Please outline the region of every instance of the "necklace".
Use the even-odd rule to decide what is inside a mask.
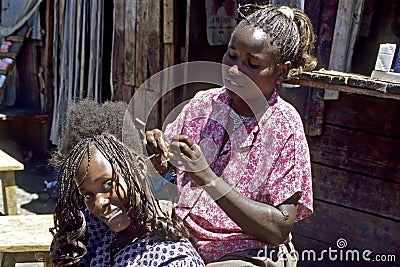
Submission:
[[[253,118],[254,117],[248,117],[237,114],[231,107],[229,114],[229,117],[232,119],[233,123],[233,131],[234,131],[240,127],[243,124],[250,122]]]

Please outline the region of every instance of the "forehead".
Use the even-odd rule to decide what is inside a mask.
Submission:
[[[98,149],[94,147],[95,148],[91,148],[90,159],[88,159],[87,153],[82,160],[76,174],[75,179],[78,184],[82,182],[82,180],[85,176],[87,170],[87,174],[85,180],[91,180],[95,179],[99,177],[108,176],[112,176],[112,168],[111,164]],[[89,160],[90,161],[89,165],[89,169],[87,168]]]
[[[236,29],[232,35],[232,38],[230,42],[230,46],[234,47],[236,49],[242,50],[246,50],[250,53],[254,54],[261,53],[271,53],[276,51],[276,47],[271,45],[270,40],[270,36],[261,29],[257,27],[250,25],[246,25],[237,29]]]

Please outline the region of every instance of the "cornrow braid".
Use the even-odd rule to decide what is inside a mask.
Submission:
[[[87,175],[90,167],[90,153],[93,148],[97,148],[112,166],[117,196],[122,200],[138,232],[151,232],[162,238],[173,240],[179,240],[183,238],[189,238],[189,233],[183,222],[173,215],[170,217],[161,210],[159,203],[154,197],[143,169],[138,166],[136,155],[112,135],[100,135],[92,138],[88,138],[81,141],[75,146],[63,162],[59,172],[57,184],[57,202],[54,215],[54,228],[50,229],[54,237],[52,253],[52,261],[61,265],[73,265],[79,262],[86,253],[86,248],[83,243],[85,238],[86,222],[83,214],[86,208],[83,197],[79,194],[78,187],[75,182],[75,176],[84,157],[88,156],[88,164],[82,184]],[[123,191],[120,179],[124,179],[127,192]],[[121,198],[126,195],[125,201]]]
[[[265,33],[269,35],[271,44],[279,49],[277,59],[281,62],[291,61],[293,67],[289,72],[289,77],[299,74],[303,71],[310,71],[314,69],[317,63],[316,57],[311,55],[314,43],[314,35],[312,25],[307,15],[303,12],[297,9],[284,6],[278,7],[267,5],[248,4],[238,7],[238,12],[242,18],[236,29],[249,25],[262,29]]]

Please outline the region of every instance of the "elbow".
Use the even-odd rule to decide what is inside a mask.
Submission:
[[[285,240],[289,237],[289,233],[285,234],[286,233],[279,233],[281,234],[277,234],[274,236],[269,238],[269,240],[267,242],[274,246],[278,246],[284,243]]]
[[[283,231],[276,236],[271,244],[275,246],[277,246],[284,243],[284,242],[289,236],[289,234],[290,232]]]
[[[292,225],[285,224],[278,227],[277,227],[276,231],[269,236],[268,240],[265,240],[269,243],[274,246],[277,246],[284,243],[285,240],[287,240],[292,229],[293,225]]]

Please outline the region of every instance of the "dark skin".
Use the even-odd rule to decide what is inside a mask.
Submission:
[[[227,52],[224,57],[223,63],[229,66],[223,75],[228,94],[233,102],[233,109],[238,113],[244,115],[252,115],[268,99],[275,89],[276,84],[281,83],[291,66],[290,62],[276,63],[274,56],[276,48],[269,45],[268,36],[252,26],[246,26],[233,33]],[[287,238],[294,224],[297,211],[297,204],[301,194],[296,193],[283,203],[275,207],[267,204],[258,202],[245,197],[233,188],[216,201],[223,211],[247,234],[252,236],[261,241],[276,245],[282,244]],[[177,166],[184,169],[189,175],[191,179],[200,186],[209,184],[219,178],[208,165],[200,147],[185,135],[176,135],[167,146],[165,137],[162,131],[155,129],[146,132],[147,147],[149,152],[157,154],[152,163],[159,166],[161,154],[171,159],[170,167]],[[231,130],[232,122],[228,120],[227,131]],[[220,181],[214,185],[220,187],[224,181]],[[260,92],[266,99],[260,100]]]

